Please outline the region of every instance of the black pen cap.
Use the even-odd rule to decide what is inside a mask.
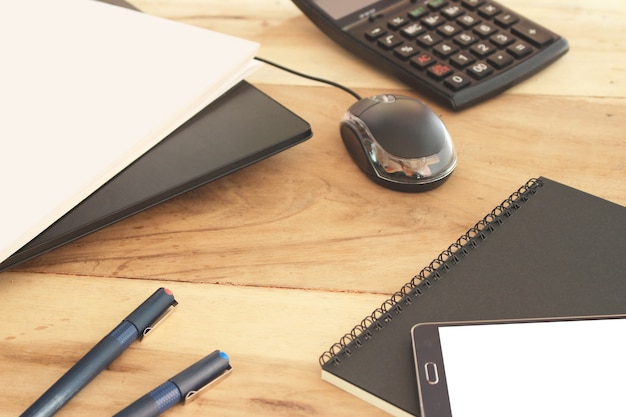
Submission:
[[[149,328],[153,327],[160,317],[164,315],[170,307],[175,306],[177,303],[172,292],[168,289],[160,288],[147,299],[125,319],[136,327],[140,335],[143,336]]]
[[[216,350],[169,380],[179,388],[183,397],[185,397],[191,392],[198,391],[217,378],[221,376],[224,372],[230,368],[229,359],[226,353]]]

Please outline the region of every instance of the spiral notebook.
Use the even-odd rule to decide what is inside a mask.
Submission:
[[[419,403],[410,337],[410,328],[418,322],[579,316],[626,313],[626,208],[543,177],[531,180],[494,209],[387,300],[320,357],[323,379],[396,416],[419,416]]]

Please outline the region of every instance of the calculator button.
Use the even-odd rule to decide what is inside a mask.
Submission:
[[[514,34],[533,44],[538,47],[544,46],[553,41],[553,36],[548,32],[542,29],[531,23],[527,22],[522,22],[513,26],[511,29]]]
[[[470,85],[471,81],[469,77],[463,74],[455,73],[444,80],[444,84],[449,88],[454,91],[458,91]]]
[[[451,67],[445,64],[437,63],[427,68],[427,74],[433,78],[437,80],[441,80],[446,77],[452,74],[453,71]]]
[[[457,21],[460,25],[467,29],[469,29],[482,21],[483,20],[474,15],[470,14],[466,14],[458,18]]]
[[[463,0],[462,3],[463,6],[470,9],[474,9],[485,3],[485,0]]]
[[[480,58],[483,58],[489,55],[490,55],[496,51],[496,47],[489,43],[483,42],[481,42],[474,45],[470,48],[470,51],[475,55]]]
[[[448,23],[441,25],[437,30],[437,32],[444,36],[449,37],[451,37],[455,35],[460,32],[461,32],[461,28],[450,23]]]
[[[415,67],[422,70],[435,63],[435,59],[430,55],[426,53],[423,53],[410,59],[410,63]]]
[[[478,80],[485,78],[493,72],[493,68],[487,64],[483,62],[477,62],[469,67],[467,71],[473,77]]]
[[[494,4],[488,3],[479,8],[478,11],[480,15],[487,18],[491,18],[496,15],[500,13],[502,10]]]
[[[429,12],[427,8],[423,6],[420,6],[408,12],[408,16],[412,19],[416,20],[427,14]]]
[[[499,52],[489,58],[487,62],[493,66],[497,69],[501,69],[515,62],[512,56],[505,52]]]
[[[497,46],[501,48],[503,48],[509,45],[515,41],[516,39],[508,34],[504,33],[497,33],[490,38],[490,41]]]
[[[397,36],[398,35],[392,34],[388,34],[378,39],[378,45],[385,49],[390,50],[403,43],[402,39]]]
[[[421,19],[421,22],[427,27],[431,29],[434,29],[445,22],[445,18],[442,16],[438,14],[433,14]]]
[[[532,52],[532,47],[524,42],[518,41],[507,48],[507,51],[512,54],[515,58],[520,59],[524,57]]]
[[[445,42],[438,44],[433,50],[435,53],[443,58],[446,58],[454,53],[456,53],[459,49],[457,46],[449,42]]]
[[[406,61],[407,60],[411,57],[419,52],[419,50],[415,47],[411,45],[407,44],[404,44],[399,46],[394,49],[394,54],[398,57]]]
[[[468,33],[461,33],[454,38],[455,42],[462,46],[467,47],[473,44],[479,40],[478,37],[472,34]]]
[[[504,13],[506,14],[501,14],[495,17],[494,22],[503,28],[507,28],[513,24],[517,23],[520,19],[518,17],[510,13]]]
[[[422,33],[426,30],[420,23],[414,23],[410,25],[405,27],[401,30],[401,34],[405,37],[409,39],[413,39],[414,38],[418,35]]]
[[[417,42],[422,46],[428,48],[426,47],[431,47],[437,44],[442,41],[442,38],[436,34],[432,33],[426,33],[422,35],[421,35],[417,38]]]
[[[477,34],[482,37],[487,37],[498,31],[497,27],[494,25],[490,23],[482,23],[474,27],[473,31]]]
[[[454,55],[450,58],[450,62],[455,66],[460,69],[462,69],[466,67],[476,61],[476,59],[471,55],[464,52],[460,52],[460,53]]]
[[[428,3],[428,7],[433,10],[437,10],[441,8],[447,4],[449,2],[446,0],[432,0]]]
[[[406,18],[401,16],[397,16],[389,21],[387,24],[390,29],[397,30],[408,23],[410,21]]]
[[[446,7],[440,12],[440,13],[449,19],[452,20],[466,12],[459,6],[457,5],[450,5]]]
[[[387,32],[384,28],[380,27],[376,27],[372,29],[371,29],[365,33],[366,38],[372,41],[387,33]]]

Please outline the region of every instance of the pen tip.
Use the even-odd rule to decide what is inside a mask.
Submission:
[[[220,351],[219,355],[224,359],[228,361],[229,361],[229,356],[224,352]]]
[[[164,290],[166,294],[171,296],[172,294],[173,296],[173,292],[169,289],[165,288]]]

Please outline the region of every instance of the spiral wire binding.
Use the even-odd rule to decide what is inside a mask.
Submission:
[[[468,248],[476,248],[481,241],[487,238],[487,230],[490,234],[496,230],[494,224],[501,225],[505,219],[511,216],[513,210],[519,209],[521,202],[526,202],[529,194],[534,194],[537,188],[544,185],[540,179],[532,178],[483,218],[452,244],[401,288],[344,336],[319,357],[320,366],[324,366],[332,361],[335,366],[341,363],[339,356],[342,352],[346,356],[350,356],[353,348],[359,349],[364,342],[372,338],[375,332],[383,328],[385,323],[392,321],[394,316],[398,315],[428,288],[441,277],[441,271],[446,271],[461,260],[460,256],[466,256],[469,252]]]

